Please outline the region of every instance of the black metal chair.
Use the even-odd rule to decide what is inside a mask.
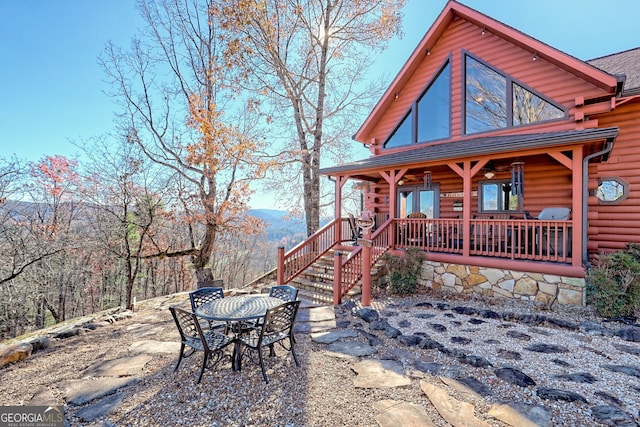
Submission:
[[[295,341],[293,333],[293,328],[300,302],[296,300],[283,303],[283,304],[274,308],[267,310],[264,320],[258,329],[253,329],[246,335],[238,337],[241,348],[240,353],[240,362],[246,349],[250,352],[250,360],[260,365],[265,382],[269,383],[264,363],[263,349],[268,346],[270,351],[270,356],[275,356],[274,346],[276,343],[282,346],[285,350],[290,351],[297,366],[300,366],[294,347]],[[257,353],[258,357],[258,362],[251,356]]]
[[[219,287],[204,287],[189,293],[192,311],[195,313],[196,309],[202,305],[209,302],[224,298],[223,288]],[[227,324],[225,322],[221,322],[203,319],[202,321],[207,323],[209,329],[216,329],[227,328]]]
[[[286,302],[296,300],[298,293],[298,289],[295,288],[289,285],[280,285],[276,286],[271,286],[269,296],[280,299]]]
[[[181,345],[179,358],[174,369],[174,373],[178,368],[183,358],[186,358],[201,350],[204,354],[203,363],[196,383],[200,384],[205,368],[213,369],[222,360],[228,356],[230,361],[232,356],[224,354],[224,348],[233,342],[233,338],[221,333],[212,330],[204,332],[201,327],[198,317],[192,313],[177,307],[169,307],[181,337]]]

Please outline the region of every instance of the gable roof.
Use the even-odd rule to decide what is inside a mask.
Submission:
[[[390,167],[409,166],[429,161],[434,161],[522,150],[550,147],[581,142],[605,140],[614,140],[619,132],[617,126],[607,128],[598,128],[529,134],[520,134],[496,136],[487,136],[418,147],[413,150],[375,156],[365,159],[333,167],[321,168],[320,173],[324,175],[332,175],[347,174],[351,172],[365,173],[369,171],[376,171],[382,168]]]
[[[635,48],[597,58],[595,58],[586,62],[610,74],[618,76],[624,76],[625,80],[623,90],[623,95],[627,95],[640,93],[640,47]]]
[[[372,141],[365,140],[380,118],[395,99],[395,93],[399,92],[410,80],[423,59],[427,49],[434,45],[447,29],[452,21],[457,18],[461,18],[476,25],[484,30],[513,44],[562,69],[566,70],[579,77],[613,94],[618,86],[616,77],[570,55],[560,51],[492,18],[453,0],[449,1],[423,38],[406,63],[392,82],[370,114],[356,133],[352,139],[367,144]]]

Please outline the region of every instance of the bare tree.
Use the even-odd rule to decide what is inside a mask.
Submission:
[[[401,13],[405,0],[269,0],[250,2],[239,0],[214,2],[216,13],[228,30],[236,34],[239,43],[232,44],[228,55],[251,77],[251,93],[255,93],[256,105],[262,105],[267,112],[269,123],[274,123],[282,143],[279,155],[282,162],[295,164],[299,167],[284,169],[286,177],[278,179],[287,190],[281,193],[302,195],[308,235],[318,230],[321,204],[321,190],[319,170],[323,156],[333,155],[333,161],[344,160],[345,139],[352,135],[363,117],[379,96],[382,86],[365,84],[374,51],[384,47],[387,40],[400,31]]]
[[[108,78],[113,85],[115,95],[123,107],[122,124],[130,142],[138,144],[151,160],[171,172],[180,184],[186,215],[185,222],[191,229],[193,236],[190,247],[168,249],[163,256],[190,256],[199,284],[213,279],[209,263],[218,233],[241,229],[250,234],[254,232],[246,221],[247,202],[250,194],[249,181],[262,177],[266,166],[256,157],[262,147],[237,126],[232,126],[225,119],[224,109],[231,109],[233,70],[222,54],[227,48],[227,40],[218,26],[218,21],[212,13],[212,1],[198,0],[143,0],[138,3],[139,9],[148,26],[140,39],[133,41],[130,51],[124,52],[111,44],[107,45],[102,62]]]

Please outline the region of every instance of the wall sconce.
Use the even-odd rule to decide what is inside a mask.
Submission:
[[[394,98],[397,100],[399,97],[399,93],[397,92],[395,92]]]
[[[481,30],[481,35],[485,35],[486,33],[486,27],[483,27],[482,32]]]
[[[431,190],[432,184],[432,172],[430,171],[425,171],[424,174],[424,189],[427,190]]]
[[[431,55],[431,51],[430,48],[427,48],[426,52],[427,56],[430,56]]]
[[[535,52],[532,57],[532,61],[536,61],[537,59],[537,52]]]

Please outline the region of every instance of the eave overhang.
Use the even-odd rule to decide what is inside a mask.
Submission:
[[[423,38],[406,63],[392,82],[372,111],[352,139],[368,145],[373,141],[368,140],[371,131],[381,116],[395,100],[395,93],[399,93],[411,78],[422,61],[427,50],[436,43],[454,19],[461,18],[478,26],[486,31],[536,55],[540,59],[544,60],[581,78],[610,93],[614,97],[618,84],[618,78],[587,63],[535,39],[505,24],[453,0],[450,0]]]
[[[418,146],[414,149],[375,156],[365,159],[333,167],[322,168],[319,172],[323,175],[333,176],[344,175],[363,175],[385,169],[392,168],[409,167],[427,162],[448,161],[456,161],[475,157],[512,152],[524,153],[528,150],[534,150],[574,144],[598,141],[614,141],[618,134],[619,129],[614,127],[529,134],[522,134],[481,137],[436,144]]]

